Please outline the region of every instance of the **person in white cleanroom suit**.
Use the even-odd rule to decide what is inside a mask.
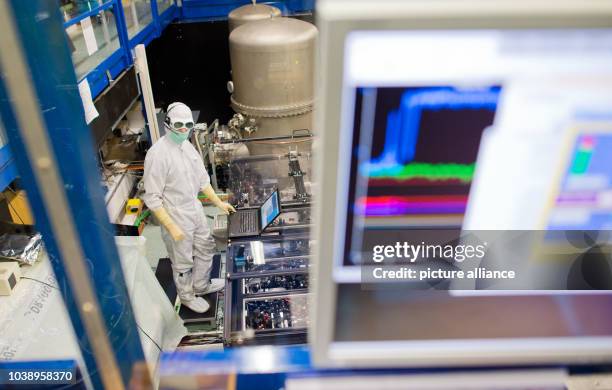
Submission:
[[[198,194],[201,190],[217,207],[227,214],[235,211],[231,205],[220,200],[210,184],[210,178],[204,166],[202,159],[188,139],[194,123],[191,111],[184,103],[172,103],[168,108],[165,122],[166,134],[157,141],[147,152],[144,169],[144,183],[145,193],[143,200],[162,225],[162,236],[172,263],[173,277],[181,303],[198,313],[202,313],[208,310],[209,304],[199,296],[218,291],[223,288],[223,279],[209,279],[215,247]]]

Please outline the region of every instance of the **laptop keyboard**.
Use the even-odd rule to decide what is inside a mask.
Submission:
[[[256,213],[252,212],[246,213],[240,213],[239,218],[240,216],[239,223],[239,233],[254,232],[256,231]]]
[[[219,214],[214,217],[213,227],[213,231],[223,231],[227,229],[228,224],[228,220],[227,216],[222,214]]]

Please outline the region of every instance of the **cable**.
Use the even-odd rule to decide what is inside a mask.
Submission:
[[[23,276],[22,275],[20,279],[24,279],[34,281],[50,287],[54,289],[60,290],[59,289],[59,288],[43,281],[33,278]]]
[[[137,327],[152,341],[159,350],[161,352],[163,352],[162,348],[159,345],[149,334],[145,331],[144,330],[138,323],[136,323]]]
[[[9,206],[14,212],[17,217],[20,221],[22,225],[25,225],[25,223],[17,211],[14,207],[14,206],[9,203],[11,202],[7,202]]]
[[[146,209],[139,217],[138,216],[134,223],[134,226],[139,226],[142,221],[150,215],[150,210]]]

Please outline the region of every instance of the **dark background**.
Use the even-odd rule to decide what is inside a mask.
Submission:
[[[229,33],[227,20],[191,23],[172,23],[164,31],[160,38],[153,40],[147,48],[147,56],[152,86],[156,107],[161,107],[165,110],[170,103],[180,101],[188,105],[191,109],[200,111],[199,122],[211,123],[217,117],[222,123],[228,121],[233,114],[230,104],[230,95],[226,88],[227,82],[231,79],[228,37]]]
[[[446,109],[436,110],[429,109],[423,110],[420,123],[414,162],[437,163],[453,163],[472,164],[476,159],[482,133],[484,129],[493,123],[495,112],[490,110],[483,109],[477,110],[456,110]],[[376,108],[372,150],[372,157],[376,157],[381,154],[384,146],[388,112],[399,109],[402,94],[407,91],[421,89],[419,88],[392,87],[388,88],[377,88]]]
[[[147,57],[155,104],[165,110],[170,103],[180,101],[188,105],[191,109],[200,111],[199,122],[211,123],[215,118],[225,124],[234,115],[230,105],[230,93],[226,90],[227,82],[231,80],[231,68],[229,50],[229,30],[227,20],[211,21],[170,24],[159,38],[152,41],[147,47]],[[294,16],[294,17],[314,24],[314,19],[311,12]]]
[[[476,160],[481,139],[484,129],[493,123],[495,112],[487,109],[426,109],[421,112],[415,155],[412,162],[437,164],[444,163],[473,164]],[[416,183],[411,181],[402,183],[384,184],[371,182],[367,192],[368,196],[409,195],[468,195],[471,184],[452,180],[432,182]],[[387,122],[387,116],[390,111],[399,109],[402,95],[407,91],[418,90],[423,88],[389,87],[377,88],[376,104],[371,159],[377,158],[383,152],[386,134]],[[362,97],[359,90],[358,102]]]

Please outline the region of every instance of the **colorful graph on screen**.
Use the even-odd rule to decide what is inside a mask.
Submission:
[[[354,212],[369,217],[379,217],[421,215],[464,214],[481,136],[484,129],[492,124],[500,92],[500,87],[465,89],[449,87],[425,87],[421,88],[375,88],[376,102],[370,160],[359,165],[360,176],[367,178],[367,195],[357,198]],[[372,93],[372,89],[361,89],[357,95]]]
[[[561,183],[560,193],[557,198],[548,228],[558,230],[612,230],[612,127],[611,125],[610,132],[589,133],[587,129],[575,139],[570,160]]]

